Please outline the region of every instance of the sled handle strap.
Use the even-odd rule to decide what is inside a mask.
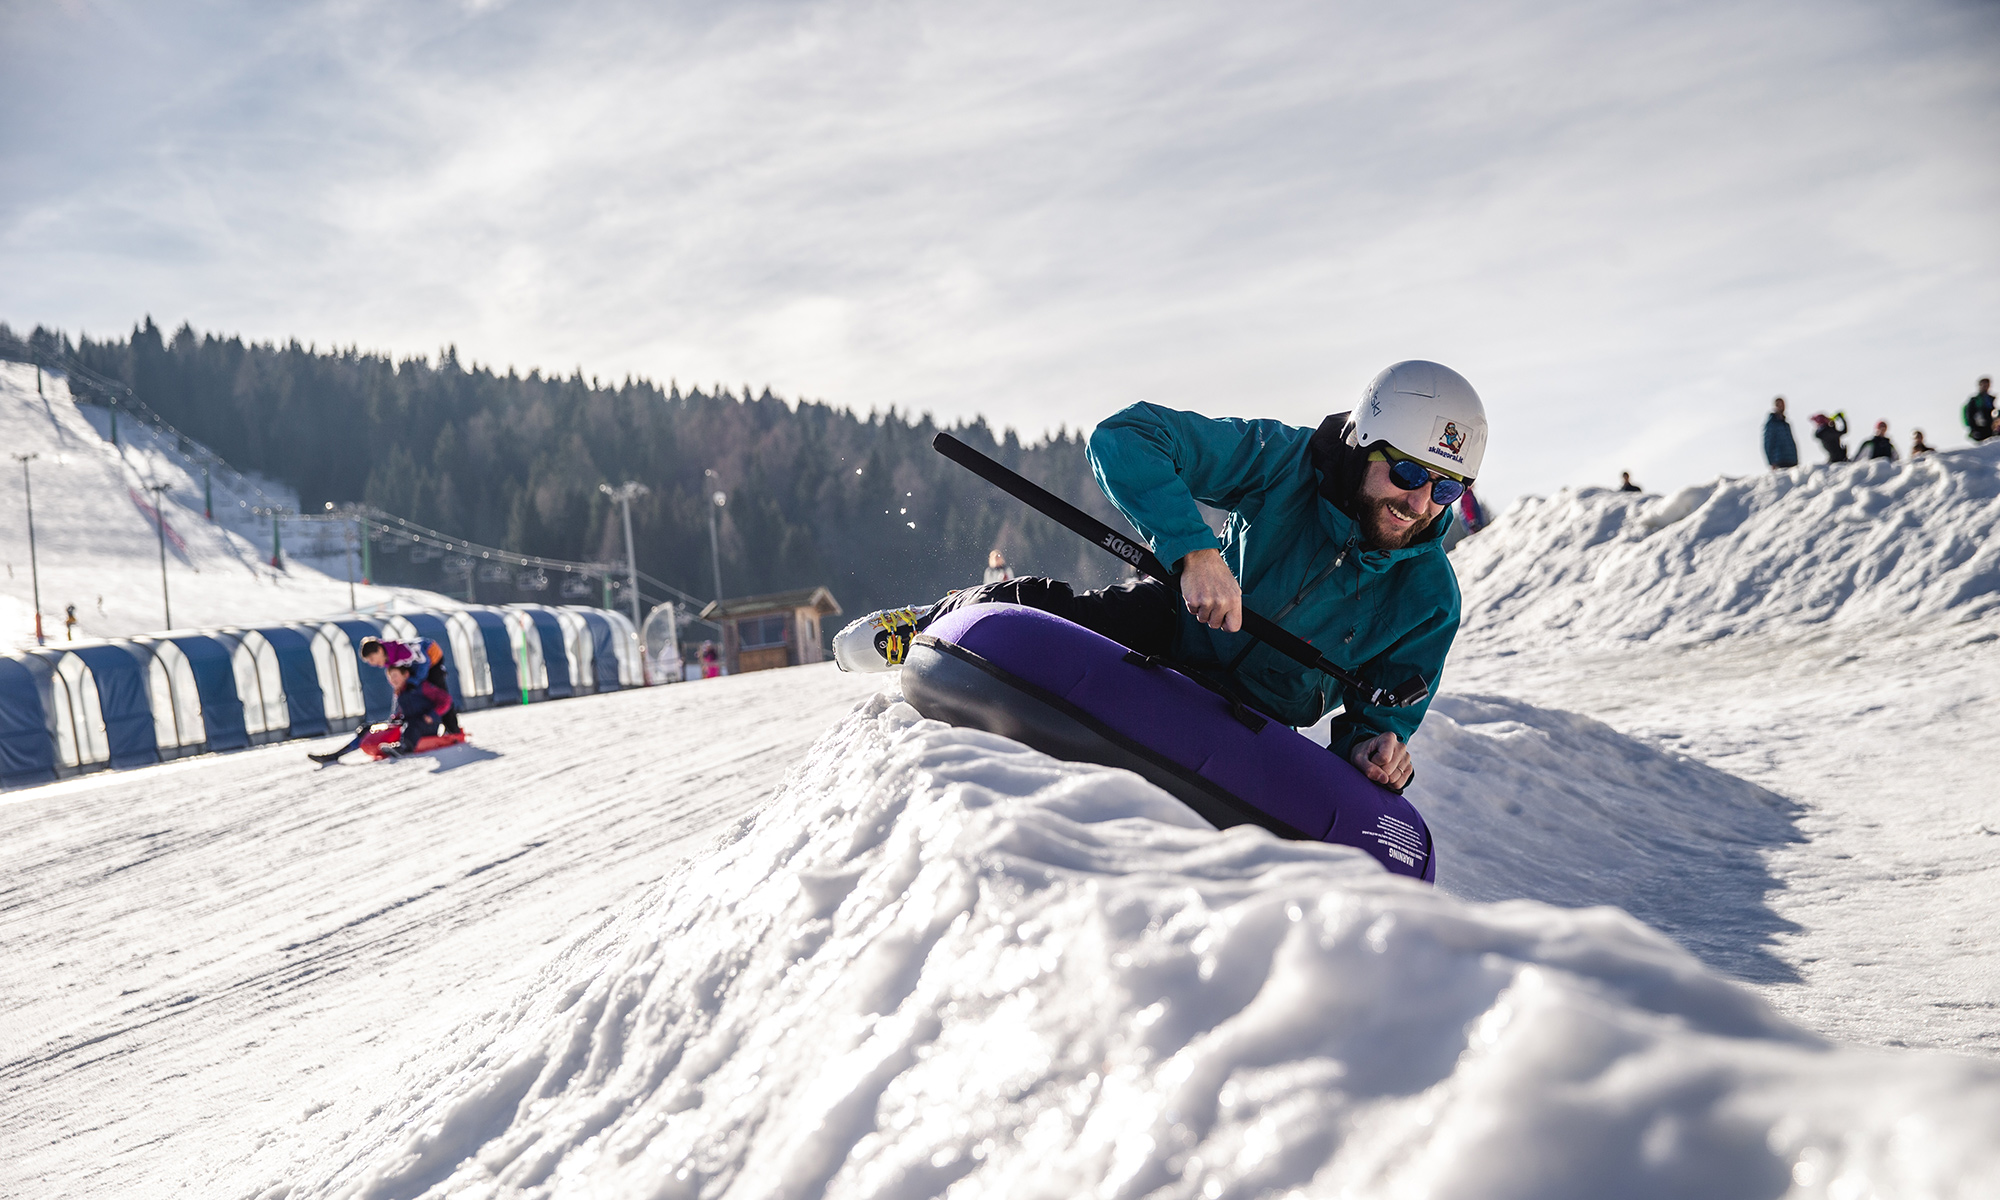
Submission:
[[[1117,533],[1109,526],[947,433],[940,432],[933,437],[933,449],[1010,495],[1100,547],[1141,572],[1178,589],[1178,578],[1149,549]],[[1311,669],[1318,670],[1359,691],[1369,704],[1396,707],[1418,704],[1428,696],[1428,685],[1417,675],[1392,689],[1374,687],[1353,673],[1331,662],[1308,642],[1245,606],[1242,611],[1242,631]]]

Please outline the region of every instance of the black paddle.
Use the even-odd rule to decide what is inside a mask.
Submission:
[[[1125,538],[1100,521],[942,431],[933,438],[934,449],[1019,500],[1157,580],[1178,588],[1178,579],[1150,550]],[[1331,662],[1310,644],[1245,606],[1242,611],[1242,631],[1310,668],[1324,672],[1365,695],[1367,704],[1397,707],[1418,704],[1428,696],[1428,686],[1419,674],[1390,689],[1375,687],[1351,672]]]

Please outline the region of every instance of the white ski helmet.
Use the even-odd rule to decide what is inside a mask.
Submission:
[[[1487,423],[1482,402],[1470,383],[1455,371],[1434,362],[1407,359],[1383,370],[1368,386],[1355,413],[1355,444],[1363,449],[1384,441],[1401,453],[1435,469],[1469,481],[1477,477],[1487,439]]]

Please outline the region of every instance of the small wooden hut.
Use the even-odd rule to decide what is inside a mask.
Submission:
[[[824,586],[713,602],[700,613],[701,618],[722,626],[724,667],[731,674],[822,662],[821,617],[840,615],[843,611],[829,590]]]

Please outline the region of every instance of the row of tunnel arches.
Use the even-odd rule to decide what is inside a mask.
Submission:
[[[384,672],[361,663],[356,648],[367,635],[397,640],[431,639],[443,649],[454,702],[464,710],[553,699],[640,686],[646,681],[641,647],[630,621],[615,611],[588,607],[518,605],[368,617],[252,628],[177,631],[0,655],[0,785],[41,783],[105,767],[128,767],[293,738],[324,736],[389,716],[394,700]]]

